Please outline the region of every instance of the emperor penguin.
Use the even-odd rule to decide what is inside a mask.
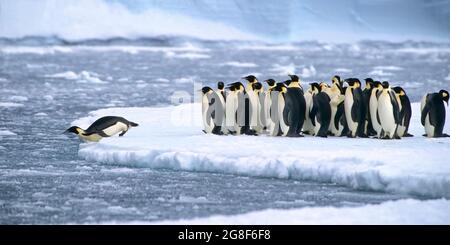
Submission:
[[[312,122],[314,126],[314,135],[320,137],[327,137],[328,133],[329,126],[331,119],[331,115],[330,96],[326,92],[322,91],[322,87],[324,88],[328,86],[326,84],[322,84],[322,86],[317,83],[312,83],[311,85],[313,88],[314,93],[313,98],[313,106],[310,115]]]
[[[388,82],[384,81],[382,84],[383,89],[378,96],[378,114],[380,121],[382,129],[382,136],[384,139],[388,139],[401,138],[396,134],[398,125],[400,122],[399,106],[394,94],[390,87]]]
[[[278,93],[278,115],[281,132],[280,132],[282,136],[293,137],[303,137],[298,132],[298,125],[300,116],[302,116],[300,113],[299,105],[297,97],[298,97],[298,93],[294,90],[290,89],[283,83],[278,83],[275,89]]]
[[[306,134],[313,135],[314,133],[314,126],[311,119],[310,114],[311,111],[313,106],[313,95],[316,93],[313,87],[311,85],[305,93],[304,92],[305,104],[305,120],[303,126],[303,133]]]
[[[77,126],[73,126],[67,129],[64,133],[73,133],[79,136],[79,138],[87,142],[96,142],[100,141],[103,137],[110,137],[120,132],[119,136],[123,136],[131,127],[137,127],[139,124],[129,121],[123,117],[111,116],[106,116],[98,119],[93,123],[85,130]]]
[[[208,134],[212,133],[213,134],[223,134],[222,127],[224,125],[225,115],[225,108],[220,99],[221,96],[212,89],[207,86],[202,88],[202,118],[204,126],[204,132]]]
[[[364,137],[363,133],[365,114],[365,107],[362,100],[362,95],[361,84],[358,78],[349,78],[344,81],[350,85],[346,88],[344,104],[345,114],[349,132],[347,137]]]
[[[369,100],[369,102],[370,118],[372,126],[375,132],[375,136],[378,138],[381,138],[382,128],[380,120],[378,113],[378,96],[381,92],[383,89],[382,84],[378,81],[374,81],[372,85],[372,88]]]
[[[265,81],[268,85],[268,87],[267,91],[265,95],[264,104],[266,127],[270,135],[275,136],[273,133],[278,134],[279,123],[278,118],[278,107],[277,103],[278,99],[278,93],[279,92],[275,91],[276,85],[276,81],[272,79],[269,79]],[[271,96],[273,95],[274,97]]]
[[[221,111],[223,111],[223,118],[221,128],[221,130],[223,134],[227,134],[228,132],[226,125],[226,119],[225,121],[226,111],[226,96],[224,83],[221,81],[220,80],[217,84],[217,90],[216,92],[219,98],[220,105],[219,103],[218,106],[222,106]]]
[[[299,116],[297,117],[296,128],[296,134],[300,135],[302,133],[302,129],[305,121],[306,107],[306,103],[302,86],[301,86],[299,77],[296,75],[288,75],[291,79],[289,84],[288,85],[288,91],[291,91],[297,102]]]
[[[254,103],[256,106],[256,111],[252,112],[250,126],[251,124],[251,129],[255,130],[258,135],[264,131],[263,120],[266,118],[263,118],[263,105],[261,99],[264,94],[262,84],[258,82],[252,84],[252,92],[253,92],[255,96],[249,98],[253,99],[252,98],[255,100],[251,103]]]
[[[343,84],[339,76],[336,75],[332,77],[332,84],[330,88],[326,90],[330,97],[331,114],[331,118],[329,130],[331,133],[331,135],[338,136],[342,136],[347,134],[347,124],[345,121],[344,104],[345,96],[343,90]]]
[[[403,88],[402,88],[398,86],[391,89],[394,91],[394,92],[397,102],[399,106],[400,116],[400,122],[397,129],[397,135],[400,137],[411,137],[414,135],[409,134],[408,131],[411,117],[412,113],[411,104],[409,99],[406,93]]]
[[[242,126],[243,116],[244,118],[243,111],[244,101],[243,95],[240,90],[240,85],[236,84],[232,84],[227,87],[230,91],[227,95],[226,102],[226,110],[225,117],[226,125],[228,132],[234,135],[240,135]]]
[[[443,102],[445,101],[448,107],[449,95],[448,91],[444,90],[441,90],[437,93],[431,93],[427,94],[422,98],[421,103],[421,122],[425,129],[425,136],[430,137],[450,137],[448,134],[442,132],[445,124],[446,116],[446,110]]]
[[[245,100],[245,125],[243,129],[243,133],[247,135],[257,135],[256,129],[255,131],[253,127],[257,127],[257,121],[259,98],[258,99],[255,93],[254,93],[252,85],[258,82],[257,78],[253,75],[248,75],[250,76],[242,77],[242,79],[244,79],[248,82],[246,87],[245,87],[243,92]]]
[[[376,134],[375,130],[373,128],[371,120],[370,111],[370,99],[374,81],[372,78],[366,78],[365,81],[365,87],[363,91],[362,97],[363,103],[365,107],[365,114],[364,131],[364,135],[368,136],[372,136]]]

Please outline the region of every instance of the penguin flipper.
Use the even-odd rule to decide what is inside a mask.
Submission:
[[[393,114],[395,123],[398,124],[401,122],[401,113],[399,107],[398,102],[395,98],[395,96],[392,91],[390,94],[391,105],[392,103],[393,109]]]
[[[421,113],[421,123],[424,127],[425,125],[425,119],[430,110],[430,104],[431,102],[429,98],[431,96],[427,96],[426,101]]]

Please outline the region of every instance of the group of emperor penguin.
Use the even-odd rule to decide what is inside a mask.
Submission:
[[[220,81],[216,90],[206,86],[201,89],[202,97],[202,117],[204,128],[203,132],[208,134],[227,135],[259,135],[264,134],[272,136],[302,137],[306,134],[319,137],[336,136],[359,137],[363,138],[372,137],[382,139],[397,139],[414,136],[408,132],[411,116],[411,103],[404,89],[400,87],[391,87],[388,81],[375,81],[371,78],[366,78],[364,89],[359,78],[349,78],[342,80],[337,74],[331,78],[331,84],[323,82],[311,84],[305,92],[297,75],[289,75],[290,79],[283,82],[276,82],[273,78],[263,81],[267,84],[266,89],[253,74],[242,78],[246,82],[246,86],[240,81],[226,85]],[[450,137],[442,131],[445,123],[445,111],[444,100],[448,106],[449,92],[442,90],[437,93],[426,94],[423,98],[421,104],[421,122],[425,129],[425,137]]]

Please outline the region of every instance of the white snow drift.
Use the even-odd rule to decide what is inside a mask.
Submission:
[[[308,207],[299,209],[283,210],[277,210],[271,209],[238,215],[227,216],[217,215],[205,218],[199,218],[188,220],[173,220],[159,222],[154,224],[172,224],[181,225],[185,224],[196,225],[203,224],[226,225],[230,224],[239,225],[247,225],[252,224],[256,225],[301,224],[326,224],[330,225],[343,224],[356,224],[361,225],[372,224],[383,224],[387,225],[400,224],[450,224],[450,201],[444,199],[423,201],[408,199],[406,200],[390,201],[377,205],[368,205],[360,207],[344,207],[340,208],[332,207]]]
[[[137,122],[140,126],[131,130],[123,137],[104,138],[100,143],[85,143],[80,145],[79,156],[88,160],[120,165],[193,171],[220,172],[241,175],[333,182],[357,189],[362,189],[423,195],[429,197],[450,197],[450,138],[426,138],[421,136],[424,132],[420,122],[419,104],[412,104],[413,112],[410,131],[415,137],[399,140],[357,139],[329,137],[325,139],[313,137],[295,138],[260,136],[228,136],[206,135],[202,132],[200,104],[182,104],[184,105],[155,108],[110,108],[91,112],[89,116],[78,120],[72,123],[84,128],[101,116],[108,115],[123,116],[129,120]],[[448,119],[444,132],[450,132]]]

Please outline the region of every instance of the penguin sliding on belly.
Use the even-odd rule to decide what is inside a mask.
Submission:
[[[209,87],[203,87],[201,91],[202,91],[202,118],[204,126],[204,132],[208,134],[210,133],[215,134],[219,134],[219,135],[223,134],[222,127],[224,125],[225,117],[224,119],[225,113],[225,109],[220,98],[222,96],[217,93]]]
[[[348,125],[349,132],[347,137],[364,137],[363,131],[364,127],[365,117],[365,107],[363,103],[362,96],[361,84],[359,79],[354,78],[350,78],[344,81],[350,85],[346,88],[344,104],[346,120]]]
[[[310,115],[312,122],[314,126],[314,135],[320,137],[327,137],[328,133],[329,126],[331,119],[331,115],[330,96],[326,93],[322,91],[320,85],[316,83],[312,83],[311,85],[313,92],[313,106]]]
[[[391,89],[388,82],[382,82],[383,89],[378,95],[378,114],[382,128],[382,137],[385,139],[394,139],[394,138],[398,139],[400,138],[397,134],[397,128],[400,121],[400,115],[399,106],[396,99],[394,94]]]
[[[450,137],[448,134],[442,132],[445,124],[446,110],[443,102],[445,101],[448,107],[449,95],[448,91],[444,90],[440,90],[439,93],[433,93],[427,94],[422,98],[421,105],[421,124],[424,126],[426,134],[423,136],[432,137]]]
[[[73,126],[66,130],[65,133],[73,133],[79,136],[82,140],[87,141],[96,142],[100,141],[104,137],[110,137],[120,132],[119,136],[123,136],[131,127],[137,127],[139,124],[129,121],[122,117],[112,116],[106,116],[98,119],[93,123],[85,130],[84,130],[77,126]]]
[[[414,135],[409,134],[408,131],[412,112],[411,105],[410,101],[403,88],[399,87],[395,87],[392,89],[395,95],[397,102],[399,106],[400,114],[400,122],[398,126],[397,133],[398,137],[411,137]]]

